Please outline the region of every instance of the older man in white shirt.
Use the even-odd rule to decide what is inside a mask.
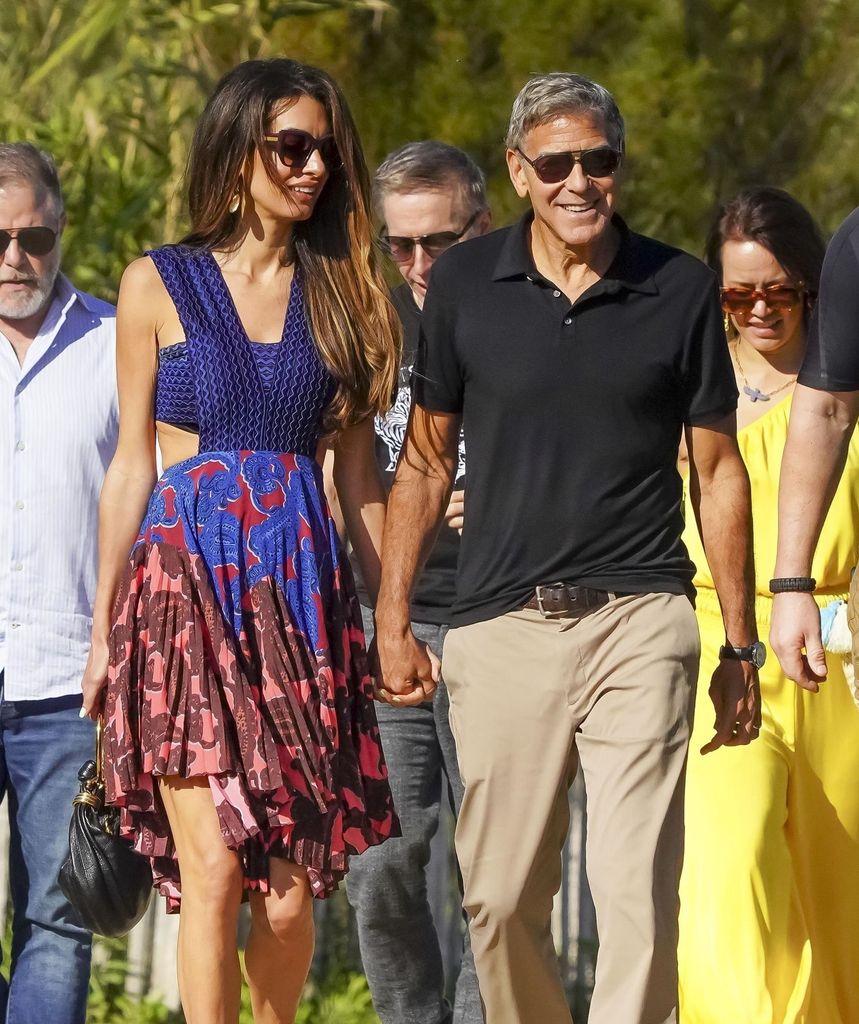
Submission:
[[[115,314],[113,307],[79,291],[60,272],[60,239],[66,222],[61,191],[53,159],[28,143],[0,144],[0,489],[0,796],[7,795],[11,829],[10,874],[14,909],[10,982],[0,981],[0,1019],[10,1024],[84,1024],[90,964],[90,936],[81,928],[57,886],[57,873],[68,849],[67,826],[79,766],[93,751],[92,722],[80,718],[80,683],[86,660],[97,569],[97,506],[102,480],[116,443]]]

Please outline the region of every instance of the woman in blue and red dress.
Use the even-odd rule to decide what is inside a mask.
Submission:
[[[122,809],[123,830],[152,862],[157,887],[181,916],[178,959],[181,996],[188,1024],[236,1024],[241,980],[236,944],[238,906],[247,890],[253,923],[244,958],[257,1022],[293,1021],[314,946],[310,896],[326,897],[347,870],[347,858],[398,833],[375,718],[359,608],[323,492],[317,453],[321,438],[333,438],[335,479],[350,535],[369,586],[377,582],[385,500],[374,464],[372,419],[393,392],[399,356],[399,330],[373,255],[366,168],[353,121],[338,87],[325,73],[290,59],[242,63],[220,82],[197,125],[189,165],[190,234],[181,244],[164,246],[135,261],[123,275],[118,306],[119,444],[101,496],[100,569],[91,654],[83,684],[87,711],[105,715],[107,799]],[[166,469],[156,483],[156,436]]]

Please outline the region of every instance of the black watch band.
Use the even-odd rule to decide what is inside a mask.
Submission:
[[[750,645],[742,647],[736,647],[726,644],[721,647],[719,653],[719,659],[745,661],[760,669],[765,664],[767,652],[764,643],[757,641]]]
[[[790,592],[811,593],[815,591],[816,587],[816,579],[809,577],[780,577],[769,580],[769,589],[772,594]]]

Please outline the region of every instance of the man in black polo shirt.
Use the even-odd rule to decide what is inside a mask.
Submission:
[[[413,376],[415,406],[389,503],[377,621],[382,693],[395,705],[409,706],[431,688],[433,665],[409,629],[408,596],[442,512],[454,473],[459,426],[463,423],[469,454],[467,504],[452,625],[442,659],[465,794],[456,833],[472,942],[487,1024],[569,1024],[570,1017],[551,942],[550,914],[562,877],[560,853],[568,825],[567,788],[581,762],[588,796],[588,868],[601,942],[590,1024],[659,1024],[676,1020],[677,885],[682,855],[682,787],[700,642],[690,597],[693,569],[681,541],[681,482],[675,466],[682,431],[690,452],[692,494],[726,622],[726,646],[710,687],[716,710],[715,733],[705,750],[748,742],[756,735],[760,715],[756,667],[762,655],[754,624],[748,479],[735,441],[736,393],[713,274],[694,258],[630,231],[615,212],[624,123],[610,93],[579,75],[556,74],[533,78],[516,99],[507,138],[510,179],[533,209],[516,226],[467,242],[437,262],[422,319],[419,355]]]
[[[362,958],[377,1013],[383,1024],[482,1024],[483,1019],[470,945],[466,941],[452,1009],[448,1002],[439,941],[427,896],[426,866],[430,858],[430,843],[438,827],[444,783],[454,812],[458,812],[463,791],[448,716],[448,695],[441,679],[432,702],[400,710],[380,702],[377,714],[392,790],[403,834],[351,861],[346,890],[356,913]],[[464,151],[440,142],[428,140],[405,145],[388,156],[377,171],[373,182],[374,206],[384,225],[382,241],[406,281],[391,293],[404,328],[404,348],[399,388],[391,411],[375,423],[377,461],[384,477],[390,486],[405,435],[411,402],[410,384],[424,299],[433,263],[441,252],[462,240],[485,233],[491,226],[483,174]],[[457,443],[455,488],[436,541],[412,596],[411,631],[440,657],[453,605],[464,493],[465,450],[461,436]],[[373,634],[372,607],[366,592],[361,594],[367,639]]]

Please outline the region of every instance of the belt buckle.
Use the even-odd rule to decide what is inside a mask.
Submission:
[[[538,610],[543,617],[556,614],[560,614],[569,609],[569,595],[566,585],[561,581],[546,585],[537,585],[535,588],[535,596]],[[546,609],[543,602],[549,592],[557,593],[560,591],[567,599],[567,608],[562,608]]]

